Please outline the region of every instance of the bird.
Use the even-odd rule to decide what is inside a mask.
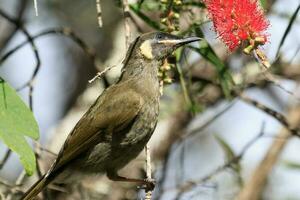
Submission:
[[[66,183],[76,181],[76,177],[82,175],[106,174],[109,179],[116,181],[134,182],[149,185],[153,184],[153,180],[128,178],[119,175],[118,171],[125,166],[132,160],[137,157],[146,145],[153,133],[158,120],[160,92],[158,74],[158,69],[162,62],[178,48],[186,44],[200,40],[202,38],[191,36],[185,38],[167,33],[163,32],[151,32],[140,35],[132,42],[127,51],[123,64],[121,75],[117,82],[104,90],[78,122],[69,134],[56,159],[47,172],[24,193],[20,200],[31,200],[35,199],[37,195],[51,183]]]

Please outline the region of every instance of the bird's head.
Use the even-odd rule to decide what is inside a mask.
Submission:
[[[188,37],[184,38],[166,33],[162,32],[151,32],[149,33],[143,34],[136,38],[134,42],[130,46],[128,50],[125,58],[123,62],[124,65],[122,70],[122,74],[119,80],[126,80],[130,77],[139,75],[146,69],[156,69],[156,70],[152,70],[154,76],[152,77],[157,77],[157,71],[157,67],[159,66],[157,62],[160,62],[172,54],[172,52],[182,45],[201,40],[201,38],[197,37]],[[154,68],[147,67],[146,63],[150,64],[154,64]],[[140,61],[143,61],[143,65],[140,64]]]
[[[182,45],[201,40],[201,38],[197,37],[193,37],[181,38],[181,37],[162,32],[150,32],[152,33],[147,33],[140,36],[137,41],[136,46],[137,50],[139,51],[142,56],[149,60],[162,60],[169,56],[172,52]]]

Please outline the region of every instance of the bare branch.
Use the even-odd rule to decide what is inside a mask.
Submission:
[[[126,48],[128,48],[130,43],[131,35],[131,33],[129,21],[130,20],[129,7],[128,0],[123,0],[123,6],[124,20],[125,36],[126,44]]]
[[[146,176],[148,180],[151,180],[152,179],[152,175],[151,160],[150,149],[148,143],[145,148],[146,158]],[[146,189],[145,200],[151,200],[152,196],[152,190],[149,190],[147,187]]]
[[[226,162],[225,164],[219,167],[206,176],[198,180],[194,180],[188,181],[184,184],[177,188],[176,189],[178,192],[176,199],[180,199],[180,196],[184,193],[191,190],[195,187],[207,181],[226,169],[231,167],[235,164],[239,162],[242,158],[243,156],[250,147],[261,138],[263,137],[264,133],[265,123],[263,122],[261,126],[259,134],[256,136],[251,140],[244,146],[239,154]]]
[[[41,32],[37,34],[32,36],[32,39],[35,40],[41,37],[49,35],[61,35],[69,38],[76,43],[91,60],[96,68],[99,69],[98,62],[96,54],[94,50],[95,49],[90,48],[79,36],[74,33],[74,31],[69,28],[64,27],[62,28],[52,28]],[[4,54],[0,59],[0,64],[2,63],[9,57],[18,50],[30,42],[31,41],[27,40],[17,45],[13,48]],[[109,83],[106,77],[104,75],[103,79],[105,87],[106,87],[110,84]],[[21,87],[16,90],[20,90],[22,89],[28,85],[28,82]]]
[[[35,57],[36,61],[36,63],[35,68],[30,80],[25,84],[29,87],[29,106],[32,111],[33,109],[33,103],[32,94],[34,89],[33,84],[37,74],[40,68],[41,62],[39,53],[36,45],[35,44],[34,40],[30,34],[24,26],[17,20],[19,19],[15,19],[6,14],[3,10],[0,9],[0,16],[1,16],[11,23],[15,25],[26,37],[29,42],[30,45]],[[2,60],[0,60],[0,64],[2,64]]]
[[[10,149],[7,149],[7,150],[3,158],[0,163],[0,169],[2,169],[5,164],[10,156],[12,152]]]
[[[97,73],[96,76],[94,76],[91,80],[90,78],[89,83],[91,83],[95,81],[97,79],[98,79],[102,78],[104,74],[113,68],[114,68],[119,65],[117,64],[115,65],[114,65],[107,67],[102,71]],[[122,61],[120,60],[117,62],[119,63]]]
[[[6,48],[4,48],[15,35],[17,32],[19,28],[20,27],[13,26],[13,28],[9,27],[7,27],[3,28],[7,31],[1,33],[0,44],[0,54],[4,49]],[[17,14],[16,18],[21,24],[23,20],[22,19],[24,13],[26,9],[26,6],[28,2],[28,0],[23,0],[18,2],[20,3],[17,6],[16,12]]]
[[[248,103],[252,105],[261,110],[267,114],[272,116],[273,117],[283,125],[287,130],[291,132],[292,135],[300,137],[299,130],[298,128],[295,128],[291,126],[285,116],[274,110],[252,99],[248,97],[243,94],[239,94],[239,98]]]
[[[102,17],[102,13],[100,0],[96,0],[96,4],[97,16],[98,24],[101,29],[103,25]]]
[[[33,0],[34,2],[35,15],[38,16],[38,9],[37,0]]]
[[[237,197],[238,200],[255,200],[260,199],[264,190],[267,180],[268,176],[276,163],[284,148],[288,142],[292,135],[291,132],[285,129],[282,129],[274,140],[263,159],[254,171],[242,189]],[[299,125],[300,117],[300,107],[298,106],[295,108],[290,108],[289,110],[287,119],[289,119],[290,124],[294,126]]]

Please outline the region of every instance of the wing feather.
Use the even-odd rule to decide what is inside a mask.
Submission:
[[[125,84],[117,84],[104,91],[102,95],[100,95],[96,101],[79,121],[67,138],[55,162],[48,173],[55,171],[59,171],[60,168],[67,165],[72,160],[98,143],[101,134],[109,134],[104,130],[114,130],[114,128],[124,128],[130,124],[138,114],[143,104],[143,98],[132,90],[126,90]]]

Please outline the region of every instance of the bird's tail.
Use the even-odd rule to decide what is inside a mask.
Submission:
[[[45,175],[39,179],[32,187],[31,185],[31,188],[27,190],[25,194],[24,194],[20,200],[34,200],[37,195],[49,184],[49,181]]]

